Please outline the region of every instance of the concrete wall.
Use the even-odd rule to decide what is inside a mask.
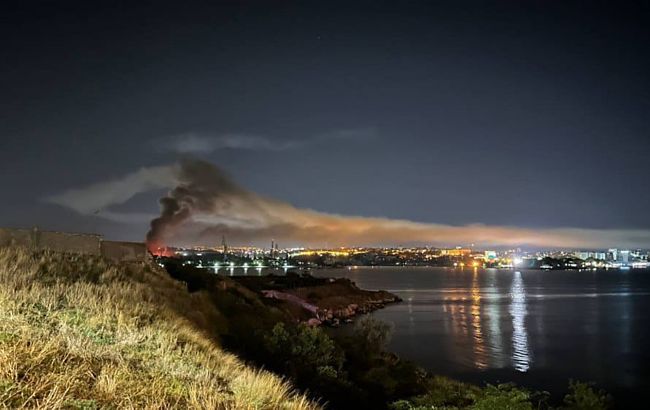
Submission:
[[[101,255],[116,261],[145,261],[149,256],[145,243],[106,241],[102,240],[101,235],[46,231],[35,229],[14,229],[0,228],[0,246],[23,246],[37,250],[48,249],[55,251],[95,255]]]
[[[38,231],[34,236],[33,246],[37,249],[48,249],[61,252],[71,252],[83,254],[96,255],[100,255],[100,248],[101,236],[90,234],[64,233],[60,232]]]
[[[50,249],[55,251],[68,252],[96,255],[100,255],[100,246],[101,236],[93,234],[86,234],[44,231],[36,229],[8,229],[0,228],[0,246],[24,246],[35,249]]]
[[[101,254],[106,257],[114,260],[123,261],[143,261],[147,259],[149,255],[145,243],[129,242],[107,241],[101,241]]]
[[[32,242],[31,236],[32,232],[28,230],[8,229],[0,228],[0,246],[13,246],[17,245],[22,246],[31,246]]]

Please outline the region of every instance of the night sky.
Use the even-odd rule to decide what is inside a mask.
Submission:
[[[450,225],[482,224],[528,228],[650,229],[650,4],[646,2],[584,2],[510,1],[486,2],[332,2],[180,2],[164,6],[158,2],[53,2],[5,1],[0,6],[0,211],[0,226],[98,232],[115,239],[142,240],[167,188],[152,189],[110,207],[110,211],[140,216],[122,224],[103,216],[104,209],[87,215],[45,200],[64,191],[122,177],[143,167],[163,166],[191,156],[219,165],[247,190],[303,208],[334,214],[389,218]]]

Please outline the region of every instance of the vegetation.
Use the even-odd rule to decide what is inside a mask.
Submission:
[[[253,369],[219,347],[217,325],[227,322],[205,292],[189,293],[185,285],[172,279],[162,270],[145,264],[131,265],[116,265],[98,257],[42,252],[35,253],[22,249],[0,248],[0,408],[79,409],[115,408],[173,408],[310,409],[318,406],[293,390],[289,384],[271,373]]]
[[[294,326],[278,323],[264,337],[264,344],[261,348],[265,353],[263,362],[265,366],[289,377],[298,387],[311,391],[324,398],[332,408],[385,408],[392,400],[424,391],[420,382],[425,373],[412,364],[384,351],[388,325],[365,316],[356,325],[351,335],[336,339],[329,336],[322,328],[303,325]]]
[[[396,401],[391,406],[393,410],[427,410],[442,409],[449,410],[460,409],[483,410],[531,410],[540,409],[553,410],[605,410],[611,408],[611,398],[604,391],[595,389],[591,384],[571,381],[569,385],[569,392],[559,406],[554,407],[549,404],[550,395],[546,392],[531,392],[525,389],[519,388],[512,384],[488,385],[483,388],[455,381],[443,377],[435,376],[429,379],[429,385],[426,394],[408,399]]]
[[[0,408],[98,409],[103,408],[310,409],[314,408],[431,409],[523,410],[550,409],[548,394],[527,391],[510,384],[480,387],[429,374],[386,350],[391,331],[390,326],[364,315],[348,332],[331,332],[297,323],[294,308],[281,301],[261,298],[258,293],[228,278],[190,267],[168,266],[168,273],[153,264],[116,265],[98,257],[0,248]],[[611,400],[588,384],[573,382],[560,408],[576,410],[606,410]],[[288,382],[268,371],[255,370],[242,359],[288,378]],[[227,353],[221,346],[239,355]]]
[[[565,396],[564,401],[565,408],[573,410],[604,410],[610,407],[612,403],[612,399],[605,391],[595,389],[593,385],[588,383],[583,383],[575,381],[570,381],[569,388],[569,393]]]
[[[289,378],[297,388],[310,394],[312,399],[323,401],[328,409],[423,409],[538,410],[551,409],[548,393],[530,391],[508,384],[481,387],[429,374],[412,363],[386,351],[392,329],[389,325],[364,315],[357,320],[350,332],[331,332],[321,327],[314,328],[295,322],[299,315],[283,302],[259,298],[252,290],[258,283],[252,280],[235,282],[199,269],[172,263],[165,266],[172,276],[188,284],[189,288],[206,292],[223,316],[231,319],[219,334],[225,345],[249,361]],[[604,410],[609,403],[603,393],[584,383],[571,383],[569,394],[560,408],[580,410],[593,409]],[[597,403],[606,407],[583,407]]]

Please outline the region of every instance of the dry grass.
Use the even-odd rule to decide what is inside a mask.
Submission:
[[[33,253],[24,249],[0,248],[0,408],[79,409],[113,408],[272,409],[310,409],[319,407],[293,391],[290,385],[273,374],[247,367],[235,356],[220,349],[214,336],[207,333],[208,324],[220,322],[219,314],[200,292],[191,294],[156,267],[144,264],[125,266],[112,264],[101,258],[46,252]]]

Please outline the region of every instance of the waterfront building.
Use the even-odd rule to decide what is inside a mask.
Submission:
[[[574,256],[580,259],[585,260],[589,259],[602,260],[606,260],[607,258],[607,254],[603,252],[582,251],[574,252]]]
[[[456,248],[454,249],[441,249],[441,255],[452,256],[460,257],[469,255],[472,253],[471,249],[463,248]]]
[[[617,261],[618,259],[618,249],[614,248],[610,249],[609,248],[607,253],[608,255],[607,260],[613,261]]]
[[[621,250],[619,254],[620,259],[619,261],[624,265],[628,265],[630,261],[630,251],[628,250]]]

